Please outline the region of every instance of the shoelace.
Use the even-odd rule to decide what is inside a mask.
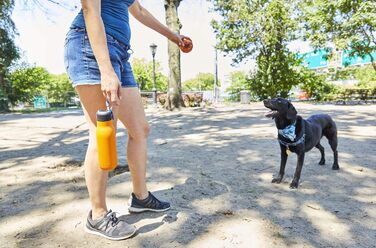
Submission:
[[[107,222],[106,227],[106,231],[108,226],[111,222],[111,226],[114,227],[117,225],[119,219],[116,216],[116,212],[112,212],[109,216],[109,220]]]
[[[160,201],[151,194],[151,196],[150,205],[154,208],[158,207],[161,203]]]

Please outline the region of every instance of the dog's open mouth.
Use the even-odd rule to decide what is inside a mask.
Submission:
[[[270,118],[274,118],[278,113],[278,111],[276,110],[271,110],[269,111],[264,114],[266,116],[264,117]]]

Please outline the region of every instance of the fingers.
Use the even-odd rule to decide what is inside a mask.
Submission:
[[[107,101],[109,101],[111,106],[119,106],[120,104],[120,95],[121,83],[115,71],[110,71],[112,72],[105,71],[107,72],[101,73],[101,90]]]
[[[118,90],[118,94],[119,102],[122,98],[121,87],[119,84]]]
[[[184,44],[182,37],[183,38],[182,36],[178,36],[178,46],[183,46]]]
[[[118,93],[118,89],[114,90],[112,90],[111,93],[111,97],[110,99],[111,105],[115,105],[115,106],[119,105]]]
[[[111,106],[116,106],[120,105],[120,98],[121,94],[120,87],[118,87],[114,89],[107,88],[102,90],[104,97],[109,101]]]

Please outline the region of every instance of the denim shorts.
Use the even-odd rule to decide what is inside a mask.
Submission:
[[[99,67],[98,66],[85,29],[70,29],[66,37],[64,49],[64,61],[67,73],[75,88],[77,85],[89,85],[100,84],[101,80]],[[130,53],[130,47],[118,41],[110,35],[106,34],[107,44],[112,65],[120,81],[122,87],[139,87],[134,77],[132,69],[129,61]]]

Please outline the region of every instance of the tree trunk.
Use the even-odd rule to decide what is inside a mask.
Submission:
[[[182,92],[181,87],[181,78],[180,55],[180,48],[174,43],[168,40],[169,69],[169,76],[168,95],[165,107],[170,110],[178,109],[182,106],[185,106],[181,95]],[[165,0],[166,20],[167,25],[173,32],[180,33],[181,25],[178,16],[177,10],[182,0]]]
[[[10,111],[9,110],[7,95],[7,83],[5,77],[5,72],[2,65],[0,63],[0,112],[6,111]]]
[[[372,53],[367,54],[370,56],[371,60],[371,64],[374,70],[376,71],[376,63],[375,59],[372,54]]]

